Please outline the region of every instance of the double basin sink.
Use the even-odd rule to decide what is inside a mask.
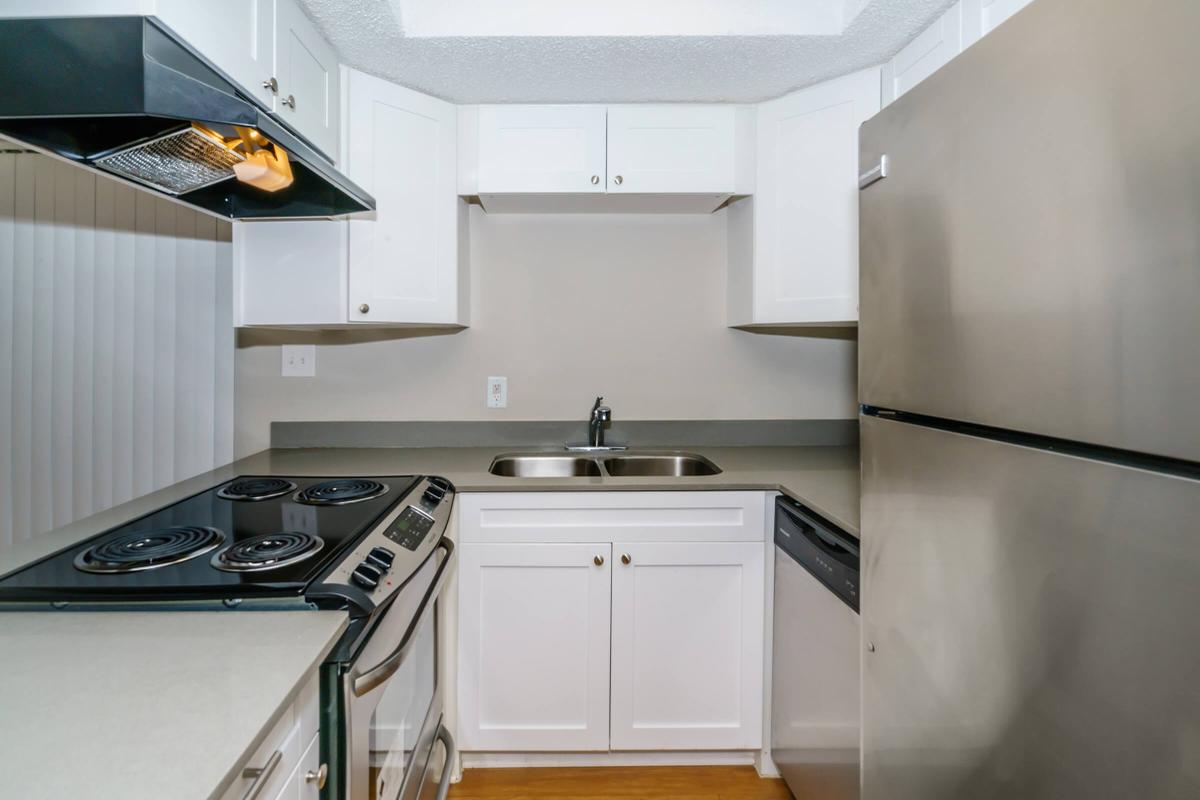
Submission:
[[[545,453],[541,454],[509,454],[496,457],[489,470],[492,474],[509,477],[536,478],[597,477],[675,477],[716,475],[722,471],[713,462],[701,456],[687,453],[637,453],[594,455],[557,454]]]

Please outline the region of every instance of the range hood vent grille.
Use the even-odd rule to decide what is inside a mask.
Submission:
[[[97,167],[172,195],[178,195],[220,182],[234,177],[233,165],[245,159],[243,155],[228,148],[220,141],[193,127],[188,127],[93,160]]]

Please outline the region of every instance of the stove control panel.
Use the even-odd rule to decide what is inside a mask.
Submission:
[[[399,516],[387,529],[384,534],[389,539],[405,549],[415,552],[433,527],[436,520],[431,514],[414,506],[408,506],[401,512]]]
[[[403,586],[408,579],[424,562],[441,537],[448,523],[453,501],[454,488],[449,481],[437,477],[423,479],[407,493],[403,499],[389,510],[382,519],[331,571],[322,581],[321,594],[335,588],[339,584],[353,586],[367,593],[376,605]]]

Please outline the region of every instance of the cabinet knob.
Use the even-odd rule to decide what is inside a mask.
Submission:
[[[593,558],[595,566],[602,566],[605,560],[603,556],[598,555]]]
[[[365,314],[369,313],[370,307],[368,303],[363,303],[359,305],[358,309],[360,313]]]
[[[613,181],[615,185],[619,185],[623,184],[623,177],[620,175],[616,175]]]
[[[273,94],[278,94],[278,83],[276,78],[273,76],[262,82],[262,88],[269,90]]]
[[[296,103],[294,95],[289,94],[288,96],[280,101],[281,104],[289,107],[293,110],[297,109],[296,108]]]
[[[327,763],[322,763],[317,771],[307,771],[305,778],[305,783],[316,783],[318,790],[323,789],[326,785],[328,774],[328,767]]]
[[[600,181],[600,179],[598,175],[592,175],[590,181],[592,185],[597,185]]]
[[[627,565],[631,564],[632,559],[629,553],[623,553],[620,558],[622,564]]]

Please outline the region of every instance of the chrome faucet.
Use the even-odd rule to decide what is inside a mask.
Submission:
[[[589,447],[598,449],[604,447],[604,429],[611,421],[611,407],[602,404],[603,396],[597,396],[590,415],[588,443]]]
[[[612,411],[610,407],[603,404],[603,396],[598,396],[595,401],[590,413],[588,424],[588,439],[586,444],[566,444],[567,451],[585,452],[622,451],[628,448],[624,445],[608,445],[604,443],[605,427],[611,423]]]

